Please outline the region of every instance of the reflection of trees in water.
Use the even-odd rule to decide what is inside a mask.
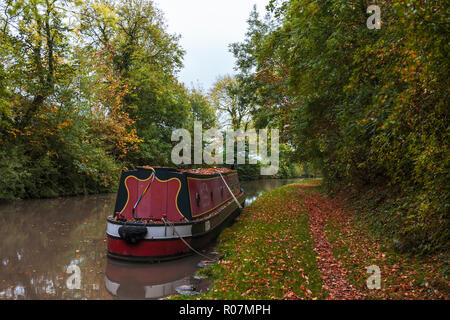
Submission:
[[[90,282],[92,289],[100,287],[100,281],[94,281],[90,275],[94,274],[99,278],[99,271],[103,269],[105,244],[103,241],[105,237],[105,217],[112,213],[114,196],[108,195],[44,200],[17,201],[7,205],[0,206],[0,230],[2,237],[0,244],[0,298],[19,298],[23,297],[31,299],[46,298],[77,298],[81,297],[79,290],[67,290],[66,281],[70,275],[65,273],[67,267],[71,262],[80,265],[82,276],[82,284]],[[82,297],[87,296],[83,291]]]

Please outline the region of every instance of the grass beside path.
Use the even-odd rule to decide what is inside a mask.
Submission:
[[[316,255],[312,248],[313,243],[309,230],[308,217],[305,213],[302,199],[298,197],[297,191],[300,184],[292,184],[275,189],[266,193],[245,210],[234,225],[222,232],[217,250],[223,255],[222,261],[201,271],[212,277],[214,285],[210,291],[199,297],[203,299],[321,299],[325,297],[322,287],[321,275],[316,262]]]
[[[219,262],[198,272],[211,278],[211,290],[199,296],[172,296],[171,299],[449,299],[448,270],[448,260],[431,258],[421,259],[397,253],[370,232],[364,222],[355,220],[358,215],[352,213],[345,205],[345,200],[327,197],[321,194],[319,182],[308,182],[288,185],[269,191],[244,210],[233,226],[224,230],[220,236],[217,249],[223,256]],[[381,288],[369,290],[367,286],[367,267],[377,265],[381,271]]]

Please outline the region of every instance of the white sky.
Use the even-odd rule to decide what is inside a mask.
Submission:
[[[154,0],[157,7],[163,11],[169,33],[181,35],[180,44],[186,52],[184,58],[184,67],[178,75],[179,79],[189,87],[200,87],[208,91],[219,75],[234,74],[234,57],[228,50],[228,45],[234,42],[240,42],[244,40],[247,29],[247,19],[255,3],[260,14],[264,17],[264,9],[270,0]]]

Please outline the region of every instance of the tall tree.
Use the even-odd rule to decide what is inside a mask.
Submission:
[[[250,111],[249,106],[243,99],[245,96],[240,93],[239,83],[236,78],[229,76],[218,77],[210,92],[210,97],[217,114],[219,123],[220,121],[222,126],[223,127],[227,126],[234,130],[239,129],[247,130],[250,123]]]
[[[194,119],[203,118],[208,122],[214,123],[209,103],[201,92],[188,90],[176,79],[183,53],[177,42],[179,37],[166,33],[162,15],[150,1],[93,1],[35,0],[31,1],[9,0],[0,3],[0,168],[4,178],[0,183],[0,199],[51,196],[113,190],[121,166],[133,166],[146,163],[169,164],[171,147],[171,131],[175,128],[188,127]]]
[[[361,1],[307,1],[302,0],[272,1],[267,5],[270,23],[257,21],[255,13],[249,21],[249,31],[244,42],[232,46],[242,78],[246,80],[248,86],[256,88],[250,97],[264,108],[252,112],[257,125],[271,124],[275,118],[283,134],[295,148],[297,159],[319,161],[329,187],[336,189],[343,185],[355,188],[389,188],[397,198],[406,202],[399,211],[384,219],[398,225],[392,226],[402,246],[415,250],[426,250],[444,245],[442,234],[449,235],[444,229],[450,224],[445,215],[446,207],[441,204],[448,201],[448,193],[443,195],[449,170],[448,157],[448,123],[445,108],[448,103],[447,81],[448,77],[448,42],[446,38],[449,14],[448,6],[438,1],[401,1],[381,3],[381,29],[369,29],[366,24],[368,3]]]
[[[4,2],[1,9],[3,13],[2,18],[2,39],[1,44],[4,51],[3,62],[5,70],[10,79],[10,86],[15,88],[16,92],[20,92],[21,99],[16,106],[20,111],[16,120],[18,128],[22,130],[28,126],[43,105],[46,99],[58,99],[58,94],[55,90],[55,86],[69,82],[72,69],[67,59],[70,55],[68,28],[62,21],[68,16],[60,7],[70,6],[73,1],[45,0],[38,0],[26,2],[9,0]]]
[[[111,54],[114,67],[129,86],[129,92],[123,97],[124,103],[124,109],[136,122],[137,135],[143,140],[138,151],[130,153],[128,157],[129,162],[136,163],[151,163],[170,164],[171,138],[172,130],[188,126],[190,108],[189,93],[176,79],[176,75],[182,64],[183,51],[178,43],[178,36],[169,34],[166,30],[161,12],[155,7],[152,1],[144,0],[112,1],[93,1],[84,9],[81,31],[91,39],[90,44],[96,47],[100,47]]]

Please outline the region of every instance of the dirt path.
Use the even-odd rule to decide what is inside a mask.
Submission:
[[[309,219],[311,233],[314,243],[314,250],[317,254],[317,260],[323,279],[323,288],[329,292],[329,299],[336,300],[359,299],[365,299],[364,295],[362,294],[347,281],[346,276],[346,271],[338,260],[334,256],[330,242],[329,242],[324,229],[326,221],[331,217],[339,213],[332,201],[324,197],[315,195],[314,197],[309,195],[301,188],[299,188],[299,195],[304,199]]]

